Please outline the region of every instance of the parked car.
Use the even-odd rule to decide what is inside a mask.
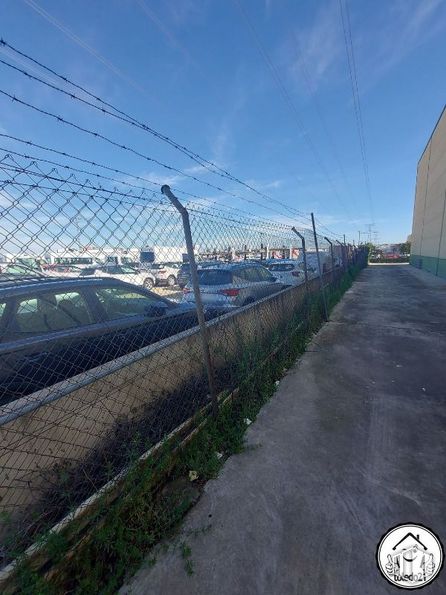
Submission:
[[[265,262],[266,268],[275,276],[277,280],[285,285],[299,285],[305,281],[305,277],[303,269],[299,266],[300,262],[296,260],[280,259],[273,259]]]
[[[182,290],[190,281],[190,263],[184,263],[180,266],[177,277],[177,283]],[[199,261],[195,264],[197,264],[197,269],[208,268],[212,268],[213,266],[220,265],[222,261],[217,261]]]
[[[0,405],[4,404],[160,340],[197,325],[196,309],[188,304],[177,304],[140,287],[110,278],[77,278],[71,279],[34,277],[22,280],[0,281]]]
[[[180,288],[182,289],[186,286],[190,279],[190,265],[189,263],[185,263],[181,265],[177,275],[177,282]]]
[[[29,276],[33,277],[38,276],[45,276],[43,272],[40,271],[40,269],[33,269],[28,266],[24,264],[18,263],[2,263],[0,267],[0,274],[2,278],[6,278],[10,277],[14,278],[22,276]]]
[[[150,273],[154,276],[156,285],[174,287],[177,283],[177,278],[180,270],[181,264],[177,263],[165,262],[167,263],[155,263],[151,265],[148,269]]]
[[[227,263],[229,264],[220,264],[198,269],[198,277],[200,292],[204,308],[209,312],[220,313],[255,302],[257,300],[282,290],[284,286],[264,267],[256,264]],[[184,295],[183,300],[188,303],[195,303],[192,284],[189,280],[183,291]]]
[[[314,263],[308,263],[307,261],[307,275],[309,280],[313,279],[317,277],[318,277],[318,270],[317,263],[313,264]],[[305,277],[305,269],[303,261],[299,261],[298,267],[302,270],[303,280]]]
[[[85,268],[81,268],[75,265],[67,265],[55,264],[53,265],[49,265],[45,267],[44,271],[46,275],[62,277],[73,277],[77,276],[81,274]]]
[[[323,275],[324,274],[332,269],[332,262],[330,253],[321,250],[319,253],[319,259]],[[316,252],[307,252],[306,259],[308,268],[313,268],[315,272],[314,276],[318,276],[318,260]],[[302,265],[303,267],[303,261],[301,261]]]
[[[106,265],[98,267],[91,267],[83,269],[80,273],[80,277],[107,277],[116,279],[137,285],[141,285],[147,289],[152,289],[156,283],[155,275],[149,270],[140,269],[126,265],[113,265],[109,266]]]

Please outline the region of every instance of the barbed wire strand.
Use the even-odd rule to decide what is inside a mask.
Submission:
[[[48,147],[4,133],[0,133],[1,137],[46,151],[54,153],[67,158],[75,160],[88,164],[93,167],[101,168],[145,183],[149,183],[159,189],[161,182],[156,182],[147,178],[118,169],[62,151]],[[33,155],[24,154],[6,147],[1,147],[2,150],[25,158],[42,161],[55,166],[104,179],[138,189],[146,189],[142,186],[136,186],[125,180],[119,180],[93,172],[77,168]],[[235,207],[189,192],[175,186],[171,186],[175,191],[187,197],[194,198],[200,201],[205,201],[218,207],[237,212],[244,215],[248,214],[255,217],[269,221],[269,220],[256,214],[244,211]],[[265,205],[261,205],[264,209],[268,210],[277,215],[288,217],[290,220],[295,221],[294,217],[292,218],[281,211]],[[308,218],[301,215],[296,216],[306,221],[305,225],[307,225]]]
[[[92,93],[85,88],[73,82],[69,78],[58,73],[25,53],[20,51],[1,38],[0,45],[8,48],[19,55],[26,58],[65,82],[77,88],[103,105],[111,108],[115,113],[106,108],[94,104],[49,82],[29,73],[25,70],[1,60],[1,63],[42,84],[47,86],[52,89],[103,113],[144,131],[165,142],[177,150],[186,155],[196,163],[211,173],[232,181],[244,187],[262,197],[268,200],[276,200],[247,183],[241,180],[226,170],[189,149],[143,123]]]

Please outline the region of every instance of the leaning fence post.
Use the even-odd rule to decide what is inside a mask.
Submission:
[[[188,256],[189,260],[191,277],[194,291],[195,301],[203,352],[207,374],[209,388],[212,404],[212,410],[215,417],[218,413],[218,401],[214,378],[214,373],[210,351],[209,340],[198,281],[198,276],[189,217],[187,210],[173,193],[168,185],[162,185],[161,191],[171,202],[180,213],[182,218]]]
[[[335,262],[334,257],[333,244],[331,240],[328,237],[324,236],[324,239],[328,242],[330,246],[331,262],[332,268],[331,266],[332,272],[332,283],[334,283],[335,279]]]
[[[328,321],[328,311],[326,298],[321,266],[319,252],[317,236],[314,217],[313,213],[311,213],[311,216],[313,231],[314,238],[317,257],[318,269],[319,278],[320,282],[320,288],[322,296],[324,311],[325,320]]]
[[[308,294],[308,275],[307,266],[306,249],[305,238],[300,232],[299,233],[293,225],[292,230],[301,240],[303,256],[304,269],[305,285],[306,291]]]

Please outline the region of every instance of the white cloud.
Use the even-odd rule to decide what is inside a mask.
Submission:
[[[199,174],[208,172],[208,170],[205,166],[197,164],[193,166],[186,168],[183,169],[184,172],[191,175],[197,175]]]
[[[337,66],[342,55],[343,43],[339,22],[339,12],[337,3],[331,1],[319,9],[315,14],[312,24],[305,28],[300,27],[295,30],[286,45],[285,52],[291,57],[290,72],[292,77],[298,81],[302,81],[302,72],[311,73],[311,85],[314,91]]]
[[[378,78],[392,69],[417,48],[431,39],[446,28],[445,0],[404,0],[404,2],[398,1],[392,5],[389,14],[384,14],[385,24],[380,30],[376,39],[368,39],[368,45],[376,50],[370,54],[375,57],[375,78]],[[444,14],[439,14],[442,9]]]
[[[144,171],[137,174],[138,178],[143,178],[136,180],[130,176],[122,177],[121,181],[123,184],[128,183],[138,186],[145,186],[144,180],[148,180],[146,185],[148,190],[157,191],[156,186],[169,185],[174,185],[185,180],[185,177],[179,174],[162,174],[151,171]]]
[[[158,15],[148,3],[144,0],[138,0],[138,3],[142,11],[146,16],[161,32],[168,42],[170,46],[180,51],[189,63],[190,62],[196,69],[201,71],[201,69],[197,62],[193,59],[187,47],[183,45],[178,35],[175,35],[172,28],[165,21],[162,16]],[[174,8],[173,13],[175,20],[177,21],[182,18],[178,10]]]
[[[179,2],[171,2],[167,3],[168,10],[172,18],[172,22],[177,26],[185,26],[193,23],[202,21],[207,10],[207,0],[182,0]]]
[[[276,189],[283,186],[285,180],[279,179],[274,179],[270,181],[264,181],[257,179],[249,179],[244,181],[245,183],[256,188],[258,190],[265,191],[269,190]]]

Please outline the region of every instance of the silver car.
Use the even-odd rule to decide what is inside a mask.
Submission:
[[[285,285],[291,286],[303,284],[305,277],[304,272],[300,266],[300,262],[298,260],[284,259],[273,259],[265,262],[265,265],[272,274],[276,277],[277,281],[281,282]]]
[[[211,313],[222,313],[254,302],[279,291],[284,287],[266,268],[258,264],[230,263],[226,264],[217,264],[211,267],[199,268],[198,273],[200,293],[205,310]],[[196,303],[191,280],[183,289],[183,301],[191,303]]]

